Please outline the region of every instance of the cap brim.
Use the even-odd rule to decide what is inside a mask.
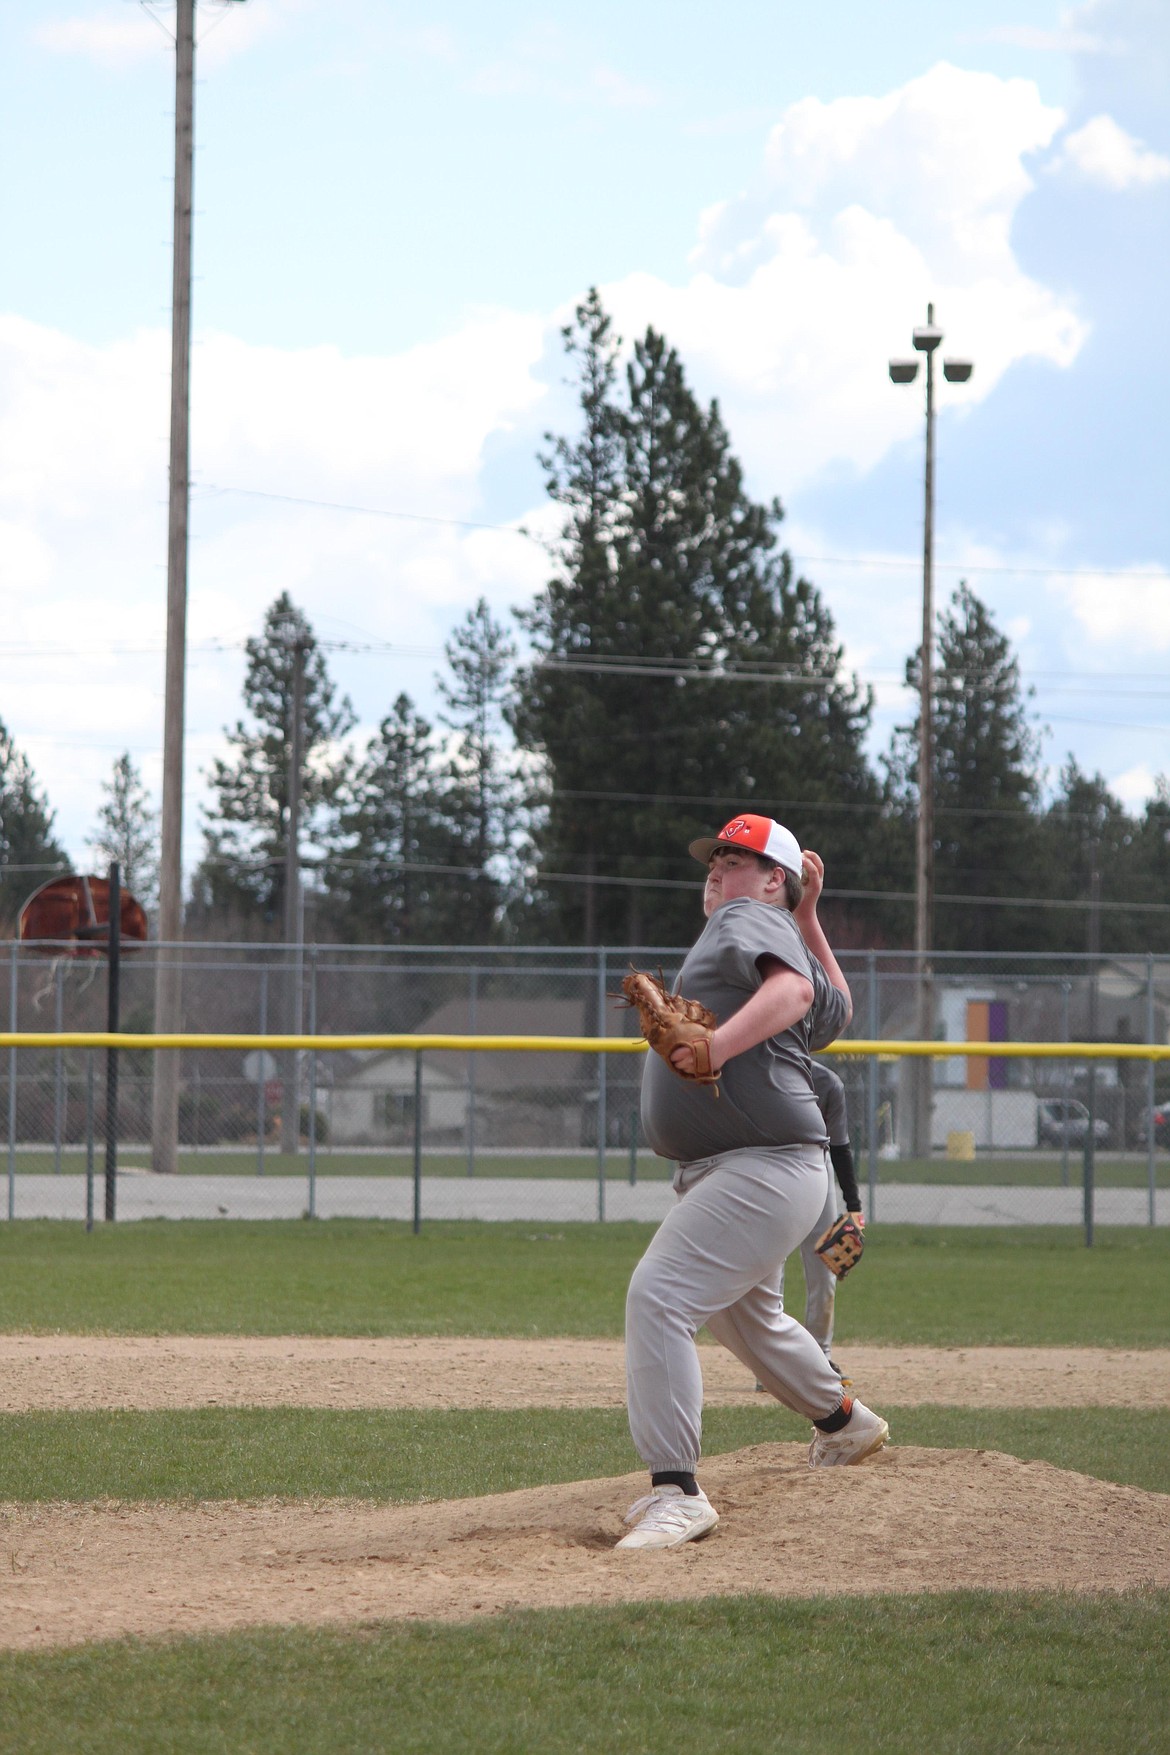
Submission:
[[[723,846],[735,848],[740,851],[749,851],[755,853],[757,858],[770,856],[757,854],[755,849],[743,849],[738,842],[721,840],[716,837],[702,837],[689,844],[688,851],[693,858],[705,865],[709,862],[712,853],[716,847]],[[792,875],[801,876],[801,871],[797,871],[780,861],[771,861]]]

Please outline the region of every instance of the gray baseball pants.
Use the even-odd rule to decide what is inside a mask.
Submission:
[[[809,1145],[740,1149],[678,1166],[674,1186],[680,1198],[657,1232],[631,1278],[626,1307],[627,1392],[630,1429],[637,1452],[651,1471],[696,1471],[701,1451],[702,1376],[694,1336],[704,1324],[775,1398],[811,1420],[829,1417],[842,1401],[842,1381],[807,1328],[783,1312],[779,1282],[784,1260],[807,1237],[827,1197],[828,1160],[825,1148]]]
[[[828,1357],[830,1353],[834,1327],[837,1280],[817,1254],[815,1248],[816,1241],[838,1216],[838,1193],[835,1180],[831,1175],[829,1191],[823,1208],[812,1229],[800,1246],[806,1289],[806,1296],[803,1323]],[[782,1302],[784,1287],[784,1270],[782,1266],[779,1289]]]

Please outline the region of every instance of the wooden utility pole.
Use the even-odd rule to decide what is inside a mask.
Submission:
[[[158,934],[160,944],[156,974],[155,1031],[172,1034],[181,1028],[182,847],[189,482],[190,335],[194,101],[194,0],[177,0],[172,334],[167,579],[167,612]],[[178,1051],[159,1051],[153,1056],[152,1167],[157,1172],[175,1172],[177,1165],[179,1070]]]

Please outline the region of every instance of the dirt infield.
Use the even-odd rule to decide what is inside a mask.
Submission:
[[[405,1617],[460,1619],[512,1609],[754,1592],[795,1595],[974,1588],[1115,1590],[1144,1584],[1170,1588],[1170,1498],[989,1451],[897,1447],[856,1469],[809,1471],[803,1444],[757,1445],[704,1463],[703,1480],[723,1519],[709,1538],[673,1553],[615,1553],[623,1512],[645,1485],[641,1474],[405,1508],[361,1501],[0,1506],[0,1647],[39,1648],[131,1634],[176,1636],[266,1623],[327,1624]],[[622,1400],[620,1343],[455,1340],[159,1339],[0,1336],[0,1406],[7,1410],[216,1405],[395,1406],[603,1406]],[[991,1406],[1154,1405],[1170,1400],[1170,1353],[1027,1349],[858,1349],[849,1350],[848,1366],[878,1406],[926,1402]],[[710,1402],[754,1400],[742,1368],[718,1349],[702,1349]],[[838,1531],[860,1532],[842,1569]]]
[[[411,1407],[620,1406],[624,1401],[624,1351],[621,1341],[558,1339],[227,1337],[0,1336],[0,1411],[216,1406]],[[1170,1404],[1170,1351],[1002,1347],[950,1349],[859,1346],[843,1349],[840,1362],[870,1404],[1029,1407],[1070,1405],[1131,1406]],[[706,1399],[713,1406],[752,1401],[755,1386],[740,1363],[716,1345],[701,1347]]]

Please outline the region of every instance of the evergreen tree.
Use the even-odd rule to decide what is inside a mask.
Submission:
[[[115,860],[120,864],[120,883],[150,912],[156,903],[159,867],[158,818],[135,763],[127,750],[115,761],[110,781],[103,783],[104,800],[99,808],[95,830],[86,840],[104,867]]]
[[[455,840],[470,871],[471,910],[460,934],[462,942],[486,943],[492,938],[505,896],[503,865],[509,856],[518,815],[517,785],[501,747],[506,725],[504,714],[516,649],[482,597],[451,636],[445,650],[451,678],[437,677],[438,692],[448,711],[439,715],[440,723],[458,735],[446,769],[446,813]]]
[[[287,837],[294,672],[298,648],[303,666],[302,768],[300,843],[327,855],[335,843],[337,806],[349,768],[348,757],[336,747],[355,721],[348,699],[338,699],[323,656],[305,616],[284,592],[267,610],[261,635],[248,640],[244,700],[251,722],[239,721],[227,735],[233,758],[213,761],[210,778],[215,801],[205,814],[205,853],[194,886],[203,908],[263,917],[279,931],[282,924]]]
[[[441,764],[436,753],[433,730],[403,692],[370,741],[350,785],[340,824],[346,839],[344,855],[326,867],[341,930],[349,941],[392,944],[463,942],[474,902],[474,874],[467,870],[451,828]]]
[[[1146,922],[1110,904],[1136,898],[1134,845],[1136,826],[1101,774],[1087,775],[1070,754],[1061,772],[1059,789],[1041,823],[1044,883],[1041,893],[1053,899],[1079,901],[1085,906],[1078,911],[1049,910],[1044,923],[1044,948],[1091,951],[1095,932],[1100,950],[1146,949]]]
[[[686,884],[685,845],[739,805],[790,818],[813,845],[797,801],[858,796],[867,786],[861,741],[868,719],[869,697],[839,678],[831,621],[812,585],[792,579],[789,559],[775,552],[781,507],[751,502],[716,404],[703,410],[689,390],[678,354],[652,328],[635,347],[619,393],[617,339],[594,291],[564,336],[576,368],[583,428],[576,440],[556,439],[544,461],[550,495],[565,509],[557,570],[523,621],[537,656],[520,674],[511,720],[520,743],[542,759],[544,786],[537,864],[560,932],[569,938],[665,944],[689,941],[696,926],[696,891]]]
[[[53,813],[25,754],[18,749],[4,723],[0,720],[0,927],[13,931],[21,909],[30,894],[57,873],[70,870],[69,859],[53,833]]]
[[[1156,778],[1154,795],[1147,802],[1142,818],[1135,826],[1131,852],[1135,884],[1134,899],[1158,905],[1166,909],[1165,913],[1128,916],[1127,923],[1132,943],[1144,941],[1144,947],[1150,952],[1164,955],[1170,952],[1170,780],[1165,774]]]
[[[1035,885],[1039,857],[1033,814],[1038,794],[1039,735],[1030,722],[1015,656],[984,605],[964,581],[940,621],[933,695],[935,878],[936,886],[935,943],[940,949],[983,950],[1036,948],[1036,911],[946,903],[947,894],[964,897],[1027,895]],[[888,763],[890,793],[910,817],[917,809],[917,768],[920,714],[911,724],[896,730]],[[921,684],[918,654],[907,663],[906,681],[916,692]]]

